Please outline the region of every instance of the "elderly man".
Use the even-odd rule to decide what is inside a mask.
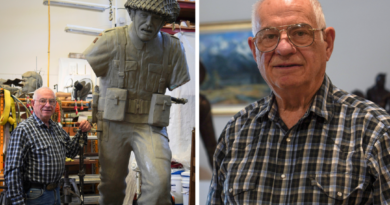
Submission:
[[[73,158],[78,153],[79,149],[78,142],[80,137],[78,133],[73,139],[70,139],[68,134],[56,123],[51,120],[51,117],[55,111],[56,101],[54,92],[49,87],[42,87],[35,91],[32,103],[34,110],[33,115],[18,125],[12,133],[7,153],[5,168],[5,181],[8,188],[7,197],[11,199],[12,204],[60,204],[59,188],[58,183],[62,176],[65,169],[65,157]],[[91,127],[89,122],[81,121],[79,128],[84,132],[89,131]]]
[[[165,22],[173,22],[180,9],[176,1],[166,0],[128,0],[125,5],[132,20],[132,25],[105,30],[84,53],[93,70],[100,79],[99,100],[93,100],[98,103],[98,111],[97,116],[99,133],[99,154],[101,181],[98,187],[100,194],[99,204],[122,204],[125,196],[126,184],[125,180],[128,173],[128,164],[131,150],[134,154],[142,175],[141,195],[137,199],[138,204],[158,204],[162,205],[171,204],[170,189],[170,172],[171,154],[168,137],[165,126],[155,125],[150,121],[149,114],[153,96],[158,95],[162,96],[167,88],[172,90],[182,85],[190,80],[184,50],[179,40],[175,37],[159,31]],[[170,106],[170,102],[163,100],[164,108]],[[169,114],[161,121],[169,121]]]
[[[270,95],[248,106],[237,114],[229,121],[221,135],[214,157],[214,170],[207,204],[385,204],[390,203],[390,151],[390,117],[385,111],[370,101],[365,101],[334,86],[325,73],[326,63],[332,54],[336,31],[331,27],[326,28],[324,17],[320,4],[315,0],[265,0],[255,3],[253,10],[253,29],[255,37],[249,37],[248,42],[261,74],[273,91]]]

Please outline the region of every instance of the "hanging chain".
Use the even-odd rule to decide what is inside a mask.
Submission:
[[[110,7],[110,13],[109,11],[110,16],[109,17],[109,21],[112,21],[113,20],[113,16],[112,5],[112,0],[109,0],[110,5],[109,9]]]

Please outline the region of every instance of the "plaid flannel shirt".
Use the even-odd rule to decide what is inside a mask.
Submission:
[[[317,92],[310,107],[301,119],[289,130],[278,115],[274,94],[272,94],[248,106],[233,117],[227,124],[219,139],[218,145],[214,157],[214,169],[208,197],[208,204],[305,204],[309,205],[316,204],[390,204],[390,116],[381,108],[369,101],[351,94],[339,89],[333,85],[326,75],[322,85]]]
[[[8,188],[7,197],[12,199],[12,204],[24,204],[24,198],[23,181],[27,181],[45,184],[57,182],[61,179],[65,169],[65,156],[72,158],[76,156],[79,150],[78,142],[79,136],[78,134],[71,140],[66,132],[56,123],[51,120],[49,122],[49,128],[34,114],[18,125],[11,135],[11,138],[7,149],[5,167],[5,181]]]

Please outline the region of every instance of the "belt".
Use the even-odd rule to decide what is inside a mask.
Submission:
[[[133,99],[128,99],[127,98],[128,102],[125,109],[126,109],[125,113],[140,114],[148,114],[149,112],[151,100]],[[99,97],[98,108],[99,111],[104,111],[105,102],[105,98],[101,97]]]
[[[58,182],[51,183],[47,184],[38,183],[34,182],[29,182],[28,181],[27,186],[28,189],[33,188],[44,189],[50,191],[51,191],[57,188],[59,184]]]

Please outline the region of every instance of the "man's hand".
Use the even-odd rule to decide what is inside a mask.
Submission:
[[[91,124],[86,120],[84,120],[80,122],[79,125],[79,129],[83,132],[88,132],[91,128]]]

